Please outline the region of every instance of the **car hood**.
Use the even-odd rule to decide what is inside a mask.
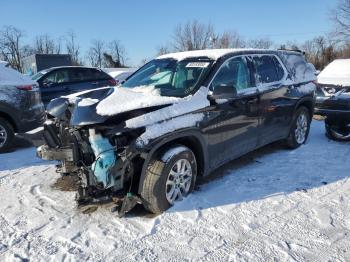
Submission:
[[[106,87],[102,88],[86,91],[55,99],[50,102],[47,107],[47,113],[57,118],[62,119],[66,118],[66,112],[69,107],[71,112],[70,121],[70,125],[75,126],[81,126],[97,124],[101,124],[108,122],[119,124],[129,119],[170,105],[177,100],[176,98],[163,100],[161,102],[154,100],[155,102],[149,101],[149,96],[141,94],[143,92],[138,92],[126,91],[120,88],[117,89],[113,87]],[[127,97],[125,97],[125,93],[129,93]],[[145,100],[144,104],[139,102]]]
[[[209,105],[207,98],[207,87],[200,88],[195,94],[182,98],[159,96],[153,88],[138,87],[133,89],[106,87],[83,92],[52,100],[47,107],[47,113],[57,118],[62,118],[66,117],[65,111],[69,108],[71,109],[70,125],[75,126],[81,126],[97,124],[120,125],[124,128],[136,128],[149,125],[189,113],[205,107]]]

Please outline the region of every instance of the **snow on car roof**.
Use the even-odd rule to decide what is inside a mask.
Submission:
[[[15,86],[26,85],[30,85],[37,84],[28,76],[24,75],[17,71],[9,67],[1,66],[0,67],[0,85],[4,86],[6,85]],[[2,66],[3,64],[4,63],[0,63]]]
[[[179,61],[189,58],[194,57],[208,57],[208,58],[216,60],[221,57],[231,53],[236,53],[242,51],[251,51],[256,49],[208,49],[206,50],[197,50],[181,52],[165,54],[158,57],[155,59],[160,59],[171,58],[175,59]]]
[[[317,79],[320,84],[338,85],[341,86],[350,86],[350,59],[337,59],[330,63],[319,75]]]

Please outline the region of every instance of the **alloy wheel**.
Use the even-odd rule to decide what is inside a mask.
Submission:
[[[0,147],[3,147],[7,140],[7,133],[4,127],[0,125]]]
[[[171,206],[175,201],[184,199],[182,198],[187,195],[190,189],[192,181],[192,168],[190,162],[186,159],[179,159],[175,163],[171,169],[166,182],[166,197]]]
[[[302,114],[299,115],[296,122],[295,137],[296,140],[298,144],[301,144],[305,142],[308,129],[308,120],[306,115],[302,113]]]

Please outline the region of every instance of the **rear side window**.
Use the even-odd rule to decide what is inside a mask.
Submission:
[[[283,76],[284,76],[284,72],[283,68],[278,60],[273,56],[264,55],[262,56],[257,56],[253,57],[253,62],[256,70],[257,78],[258,82],[263,84],[275,82],[282,80]]]
[[[106,74],[98,70],[89,68],[75,68],[71,70],[71,76],[72,82],[81,82],[88,81],[107,80],[111,78]]]
[[[94,81],[95,80],[108,80],[112,78],[107,74],[101,71],[94,69],[88,69],[90,74]]]

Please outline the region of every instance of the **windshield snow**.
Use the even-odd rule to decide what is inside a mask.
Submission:
[[[126,81],[122,86],[126,88],[133,88],[141,86],[144,87],[151,87],[157,90],[160,95],[163,96],[184,97],[193,93],[199,82],[207,71],[211,64],[211,60],[185,60],[179,62],[173,59],[155,59],[144,66]]]

